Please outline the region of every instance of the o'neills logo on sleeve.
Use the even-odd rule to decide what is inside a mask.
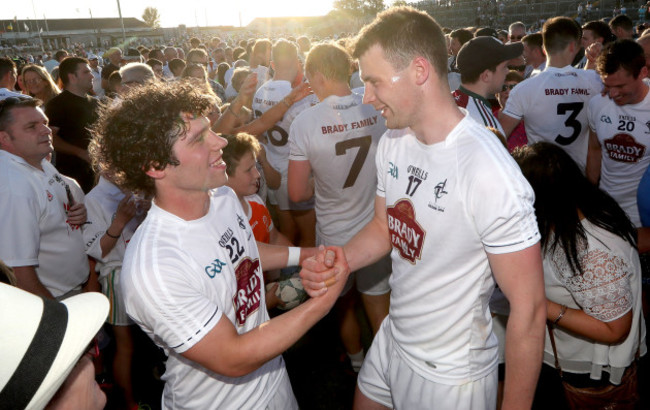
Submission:
[[[249,258],[244,258],[240,263],[235,270],[237,285],[237,291],[233,299],[233,303],[236,313],[236,322],[237,326],[243,326],[249,315],[255,312],[259,308],[261,297],[261,285],[259,276],[256,273],[260,266],[259,259],[253,260]]]
[[[394,248],[398,250],[400,256],[415,265],[416,259],[421,259],[422,249],[425,235],[425,231],[420,226],[416,219],[415,210],[410,200],[406,199],[402,199],[393,206],[387,208],[388,224],[391,242]]]
[[[604,140],[604,145],[607,151],[608,156],[613,160],[618,162],[635,163],[644,156],[646,148],[645,146],[640,144],[635,141],[634,137],[628,134],[621,133],[615,135],[610,139]]]

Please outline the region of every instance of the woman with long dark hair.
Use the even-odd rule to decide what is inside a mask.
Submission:
[[[619,385],[632,364],[640,344],[640,355],[646,354],[645,327],[642,320],[641,301],[640,265],[636,245],[636,231],[625,213],[612,198],[588,181],[568,154],[558,146],[548,143],[538,143],[518,150],[513,154],[536,194],[535,206],[542,244],[548,320],[552,323],[557,353],[564,381],[576,387],[605,387],[609,384]],[[547,330],[544,359],[545,366],[540,383],[544,383],[544,374],[554,374],[555,357]],[[545,394],[545,399],[558,398],[557,394]]]

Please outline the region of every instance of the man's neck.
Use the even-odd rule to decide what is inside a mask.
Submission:
[[[334,81],[324,84],[323,89],[318,93],[316,95],[320,101],[322,101],[327,98],[333,95],[341,97],[349,95],[352,93],[349,84],[341,82],[332,82]]]
[[[463,113],[459,109],[452,97],[448,87],[441,89],[435,97],[430,98],[425,96],[422,101],[419,112],[416,113],[414,121],[409,125],[419,141],[425,144],[430,145],[444,141],[448,135],[458,124],[464,117]]]
[[[566,66],[571,65],[575,56],[568,53],[559,53],[557,54],[549,54],[547,57],[547,67],[562,68]]]
[[[77,87],[69,85],[69,86],[66,87],[65,90],[71,93],[80,97],[86,97],[87,93],[86,91],[82,90]]]
[[[209,192],[195,192],[191,194],[179,191],[167,192],[157,187],[157,191],[154,199],[157,206],[162,209],[184,220],[189,221],[200,219],[208,213],[210,204]]]
[[[486,100],[488,99],[488,93],[487,86],[480,82],[480,79],[478,82],[471,84],[461,84],[461,88],[462,87],[466,90],[472,92],[472,93],[477,95]]]

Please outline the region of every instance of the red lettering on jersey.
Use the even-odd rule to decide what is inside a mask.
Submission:
[[[425,234],[426,234],[416,219],[414,207],[410,200],[406,199],[402,199],[393,206],[387,208],[388,223],[392,245],[399,252],[400,256],[415,265],[416,259],[421,259],[421,255],[424,241]]]
[[[235,270],[235,274],[237,282],[237,291],[233,298],[233,303],[236,313],[236,326],[243,326],[250,315],[259,309],[261,297],[261,280],[258,271],[260,268],[259,259],[253,260],[249,258],[244,258],[239,264]]]
[[[645,146],[636,142],[633,136],[624,133],[620,133],[613,136],[612,138],[604,140],[604,145],[607,151],[609,158],[617,162],[634,163],[638,162],[639,159],[643,157],[646,149]]]

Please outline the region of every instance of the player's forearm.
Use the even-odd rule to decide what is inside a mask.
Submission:
[[[513,409],[527,409],[531,407],[542,361],[546,315],[544,300],[543,299],[527,308],[522,309],[511,305],[511,312],[506,331],[506,377],[502,410]]]
[[[351,271],[355,271],[361,268],[369,265],[377,261],[390,252],[391,248],[389,233],[386,225],[383,224],[375,217],[356,235],[344,246],[344,251],[350,267]]]
[[[295,343],[313,326],[328,313],[338,297],[338,293],[329,292],[322,296],[310,299],[293,309],[268,321],[252,331],[241,336],[238,342],[238,355],[241,362],[236,366],[235,373],[240,376],[247,374],[257,369],[265,363],[288,349]]]
[[[265,271],[268,270],[279,269],[294,265],[292,262],[289,266],[289,247],[273,245],[257,242],[258,249],[262,266]],[[317,254],[318,248],[308,248],[304,247],[300,249],[299,263],[305,259]]]
[[[14,272],[17,282],[17,287],[36,295],[49,299],[54,299],[54,296],[50,292],[40,281],[38,277],[34,266],[22,266],[20,267],[13,267]]]
[[[600,178],[602,153],[600,147],[591,147],[590,145],[588,152],[587,160],[586,165],[586,176],[589,181],[595,185],[597,185]]]

